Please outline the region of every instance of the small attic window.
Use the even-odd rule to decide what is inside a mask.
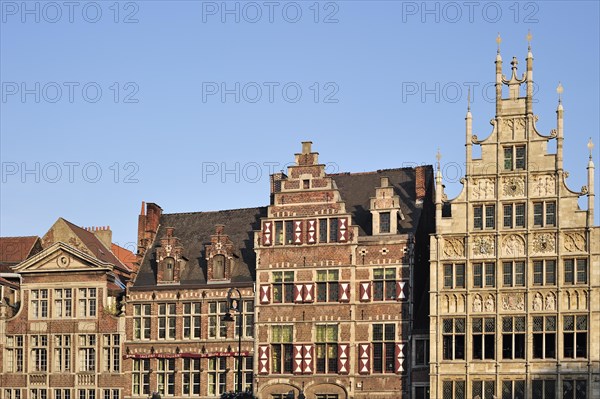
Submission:
[[[225,277],[225,256],[223,255],[215,255],[213,258],[213,279],[224,279]]]
[[[389,233],[390,231],[390,212],[381,212],[380,215],[380,233]]]
[[[303,189],[309,189],[310,187],[310,180],[306,179],[304,180],[303,181]]]
[[[164,263],[165,265],[163,279],[165,281],[173,281],[173,276],[174,266],[175,262],[173,257],[169,257],[165,259]]]

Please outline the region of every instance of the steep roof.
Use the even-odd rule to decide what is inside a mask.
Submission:
[[[132,252],[127,249],[120,246],[116,244],[112,243],[111,248],[112,253],[127,267],[134,272],[136,272],[138,268],[137,261],[137,256]]]
[[[372,235],[372,216],[370,210],[370,199],[375,196],[376,188],[380,186],[380,179],[388,176],[390,184],[400,199],[400,207],[405,220],[399,221],[399,234],[412,233],[416,230],[422,210],[421,204],[417,202],[415,185],[416,181],[416,168],[397,168],[361,173],[342,173],[329,175],[335,182],[348,211],[353,215],[353,222],[359,226],[359,236]],[[427,166],[426,185],[428,185],[432,175],[432,168]]]
[[[166,235],[166,227],[174,227],[174,237],[178,237],[183,247],[183,256],[188,260],[180,278],[181,286],[206,284],[206,266],[205,245],[210,243],[210,238],[215,232],[215,225],[224,224],[224,234],[228,234],[235,247],[234,253],[237,257],[236,266],[231,282],[253,282],[255,278],[255,259],[253,231],[260,229],[260,219],[266,216],[267,207],[251,208],[205,212],[165,214],[161,215],[159,228],[154,243],[146,252],[133,286],[134,288],[156,286],[156,263],[155,256],[160,238]]]
[[[10,266],[18,264],[32,255],[41,247],[36,249],[37,244],[39,244],[40,238],[37,236],[25,236],[21,237],[0,237],[0,272],[11,272],[11,268]]]

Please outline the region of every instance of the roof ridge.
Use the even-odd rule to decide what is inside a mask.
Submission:
[[[182,212],[168,213],[164,213],[160,216],[182,215],[206,214],[210,214],[235,211],[240,211],[247,210],[264,208],[268,208],[269,205],[261,205],[263,206],[248,207],[244,208],[222,209],[224,210],[202,211]]]
[[[374,171],[354,172],[341,172],[326,174],[326,176],[348,176],[365,175],[374,174],[391,171],[396,171],[413,170],[417,167],[429,166],[432,167],[432,165],[424,164],[426,165],[418,165],[415,167],[409,167],[411,166],[397,168],[393,168],[379,169]]]

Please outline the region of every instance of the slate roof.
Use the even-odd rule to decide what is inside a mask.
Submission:
[[[260,230],[260,219],[267,216],[267,207],[251,208],[205,212],[165,214],[161,215],[159,228],[154,242],[151,247],[147,250],[134,283],[133,288],[156,286],[156,248],[160,243],[160,239],[166,235],[166,227],[174,227],[174,237],[179,238],[183,248],[183,255],[187,260],[186,266],[181,273],[181,286],[194,286],[206,284],[206,261],[205,246],[210,243],[210,236],[214,234],[216,225],[221,224],[225,225],[223,233],[229,236],[235,248],[234,253],[237,258],[231,281],[232,283],[247,282],[252,283],[255,279],[255,254],[253,246],[254,235],[253,231]],[[173,288],[172,284],[167,286]]]
[[[36,244],[40,239],[38,236],[25,236],[21,237],[0,237],[0,272],[12,272],[11,266],[15,265],[23,261],[33,254],[32,253]]]
[[[422,205],[416,203],[416,192],[415,188],[416,176],[416,168],[398,168],[396,169],[388,169],[362,173],[343,173],[328,175],[333,178],[342,197],[346,204],[346,210],[353,214],[353,223],[359,225],[359,236],[372,235],[372,216],[369,209],[370,205],[370,199],[375,196],[375,189],[380,186],[380,177],[388,177],[390,186],[394,186],[394,190],[400,199],[400,207],[405,220],[399,221],[398,234],[415,233],[422,210]],[[426,170],[426,187],[430,184],[432,176],[432,170],[429,166]]]

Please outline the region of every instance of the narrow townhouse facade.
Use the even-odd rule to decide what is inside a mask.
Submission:
[[[600,397],[600,231],[594,224],[594,167],[590,140],[587,185],[578,190],[569,189],[566,179],[569,173],[563,169],[563,148],[565,137],[560,84],[556,126],[546,135],[536,129],[537,116],[533,112],[533,55],[529,45],[525,73],[519,76],[516,56],[511,61],[512,72],[508,77],[503,74],[503,62],[499,48],[495,62],[496,113],[491,121],[492,130],[488,138],[480,138],[472,133],[472,116],[469,108],[466,117],[466,174],[462,180],[463,188],[456,198],[448,200],[444,194],[438,157],[436,184],[436,232],[431,235],[430,338],[431,398],[449,399],[480,398],[586,399]],[[578,200],[587,196],[587,209],[579,209]],[[481,158],[473,158],[474,147],[480,147]],[[547,148],[555,143],[556,151],[552,154]]]
[[[125,398],[147,398],[153,394],[165,398],[213,398],[230,391],[252,391],[254,375],[253,367],[254,345],[254,305],[255,253],[253,247],[253,231],[259,229],[259,219],[265,215],[265,207],[207,212],[167,214],[156,203],[143,204],[139,220],[138,236],[140,265],[136,279],[128,287],[126,302],[126,322],[127,340],[124,351]],[[232,321],[224,320],[229,313]]]
[[[125,290],[125,283],[132,273],[111,251],[111,231],[107,227],[84,229],[60,218],[41,239],[40,249],[17,264],[11,266],[11,276],[17,276],[18,288],[14,302],[0,304],[9,307],[10,311],[0,311],[0,394],[3,399],[121,399],[126,381],[121,369],[122,346],[125,336],[125,318],[120,316],[120,300]]]
[[[256,255],[256,282],[255,393],[261,399],[307,398],[326,399],[424,397],[429,385],[425,352],[427,345],[427,317],[419,317],[415,310],[427,309],[428,265],[428,234],[433,231],[433,176],[431,167],[403,168],[364,173],[328,175],[309,142],[303,142],[301,153],[295,154],[295,162],[286,173],[273,174],[271,182],[271,202],[254,240]],[[420,328],[419,343],[414,340],[413,333]],[[415,354],[417,346],[422,353]]]

